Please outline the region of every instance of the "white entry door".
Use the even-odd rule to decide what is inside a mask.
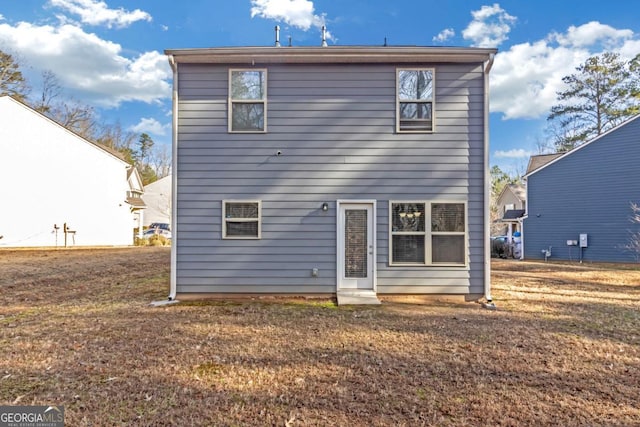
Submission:
[[[337,232],[338,254],[338,277],[337,290],[362,290],[375,291],[375,202],[338,201],[338,223]]]

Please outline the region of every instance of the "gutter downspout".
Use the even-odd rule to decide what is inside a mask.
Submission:
[[[172,185],[171,208],[171,221],[172,239],[171,250],[170,273],[170,292],[168,298],[169,302],[175,300],[177,289],[177,270],[176,272],[177,256],[178,233],[177,224],[177,171],[178,137],[177,129],[178,121],[178,72],[176,63],[173,55],[169,55],[169,63],[173,72],[172,110]]]
[[[490,201],[491,193],[490,188],[491,184],[489,158],[490,153],[489,144],[489,73],[493,65],[495,54],[490,54],[489,59],[485,62],[484,71],[484,167],[485,171],[484,178],[484,212],[485,224],[484,235],[484,263],[485,267],[484,272],[484,296],[486,300],[485,308],[496,309],[492,301],[491,290],[491,278],[490,217]]]
[[[519,220],[520,230],[521,235],[520,238],[520,246],[521,244],[520,251],[520,255],[519,260],[524,260],[524,218],[520,218]]]

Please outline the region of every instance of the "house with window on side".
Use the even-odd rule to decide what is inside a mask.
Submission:
[[[140,197],[142,186],[138,172],[115,152],[106,147],[89,141],[72,132],[22,103],[8,96],[2,96],[0,101],[0,197],[2,208],[0,215],[0,247],[32,247],[117,246],[133,245],[133,229],[142,223],[142,214],[145,206]]]
[[[526,208],[526,188],[520,184],[506,184],[498,198],[497,201],[498,208],[501,216],[501,221],[504,225],[504,234],[511,238],[515,232],[521,232],[521,220]]]
[[[468,300],[491,299],[489,275],[488,76],[496,49],[476,48],[414,47],[277,47],[166,49],[174,74],[173,237],[170,299],[266,294],[275,295],[336,295],[340,304],[377,303],[387,295],[426,294],[464,295]]]
[[[631,203],[640,203],[640,170],[638,163],[640,156],[640,115],[631,119],[566,153],[559,154],[527,173],[527,210],[524,220],[524,259],[538,259],[611,262],[635,262],[638,254],[625,249],[631,232],[640,232],[638,225],[629,221],[632,214]]]

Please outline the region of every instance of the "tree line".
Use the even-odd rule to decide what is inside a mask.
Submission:
[[[72,98],[64,97],[62,88],[56,75],[51,71],[44,71],[41,76],[41,90],[34,94],[29,83],[22,72],[20,62],[15,56],[0,50],[0,96],[8,95],[28,105],[35,110],[55,121],[64,127],[86,139],[105,146],[120,153],[128,163],[137,167],[141,175],[144,186],[170,174],[171,170],[171,155],[168,147],[156,145],[151,137],[146,133],[140,134],[123,129],[119,122],[111,123],[105,123],[100,120],[94,108]]]

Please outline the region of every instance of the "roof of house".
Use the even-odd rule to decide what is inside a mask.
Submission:
[[[508,187],[513,193],[520,201],[526,201],[526,189],[523,185],[519,184],[508,184]]]
[[[615,127],[597,136],[590,140],[567,152],[563,153],[557,153],[553,155],[546,155],[549,156],[556,156],[546,161],[535,168],[528,168],[526,176],[536,173],[543,169],[584,148],[598,141],[607,135],[632,122],[640,118],[640,114],[638,114]],[[529,165],[531,166],[532,159],[536,156],[532,156]]]
[[[504,221],[515,220],[520,218],[525,214],[525,210],[523,209],[518,209],[514,210],[509,210],[504,213],[502,220]]]
[[[523,185],[519,184],[508,184],[504,186],[497,199],[499,203],[506,191],[511,191],[517,199],[521,201],[521,202],[526,201],[526,189]]]
[[[145,194],[150,193],[156,192],[161,193],[165,192],[166,194],[171,192],[172,179],[172,175],[170,174],[168,175],[148,184],[144,188]]]
[[[546,154],[536,155],[531,156],[528,165],[526,172],[526,175],[554,160],[563,155],[563,153],[554,153],[550,154]]]
[[[130,205],[135,208],[146,208],[147,206],[141,197],[126,197],[126,202]]]
[[[266,46],[268,47],[234,47],[212,48],[166,49],[165,54],[170,56],[170,62],[242,64],[293,63],[410,63],[430,62],[434,63],[443,62],[478,62],[491,61],[498,49],[490,48],[445,47],[395,46],[370,46],[286,47]]]
[[[144,192],[144,188],[141,176],[136,166],[130,166],[127,172],[127,179],[129,183],[131,191],[132,190]]]

